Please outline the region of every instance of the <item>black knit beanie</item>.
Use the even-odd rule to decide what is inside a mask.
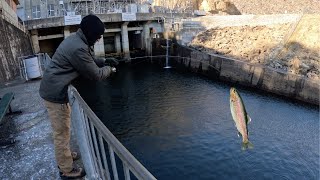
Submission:
[[[103,36],[104,30],[105,32],[105,27],[103,23],[97,16],[93,15],[88,15],[83,18],[80,24],[80,28],[84,34],[87,40],[89,46],[93,46],[97,39],[99,39],[102,34]]]

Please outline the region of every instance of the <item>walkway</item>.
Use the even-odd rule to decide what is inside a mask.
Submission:
[[[6,179],[10,180],[21,179],[59,179],[59,175],[54,156],[54,150],[51,127],[49,119],[41,98],[40,97],[38,91],[40,84],[40,80],[23,83],[25,82],[20,80],[0,85],[0,96],[4,95],[7,92],[15,92],[15,98],[12,102],[12,106],[13,110],[21,110],[23,114],[8,116],[4,119],[4,124],[0,126],[0,139],[14,138],[17,142],[13,145],[5,147],[0,147],[0,179],[4,180]]]

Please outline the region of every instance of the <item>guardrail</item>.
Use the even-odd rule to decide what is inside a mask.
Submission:
[[[71,118],[73,126],[76,129],[75,134],[77,138],[80,151],[82,156],[82,160],[87,174],[85,178],[92,180],[103,179],[111,180],[111,173],[107,164],[111,164],[113,179],[118,180],[118,171],[115,158],[115,154],[118,156],[122,163],[124,176],[126,180],[130,180],[130,171],[137,179],[148,180],[152,180],[157,179],[130,153],[109,130],[94,113],[88,106],[77,91],[73,86],[69,86],[68,91],[69,101],[71,108]],[[108,149],[109,155],[109,160],[107,157],[106,149]]]
[[[103,14],[126,13],[151,13],[149,12],[158,13],[168,13],[172,14],[189,13],[191,14],[193,11],[193,5],[187,0],[189,2],[179,1],[175,1],[175,3],[171,2],[167,0],[161,0],[155,4],[157,5],[151,5],[149,0],[96,0],[87,1],[83,0],[70,0],[65,2],[67,3],[61,4],[55,3],[54,13],[51,14],[47,13],[41,13],[39,17],[32,17],[32,11],[31,7],[25,9],[28,14],[26,15],[31,17],[31,19],[28,18],[27,20],[36,19],[42,19],[67,16],[69,14],[80,15],[85,16],[89,14]],[[48,7],[47,5],[40,10],[48,13]],[[42,2],[46,4],[48,2]]]

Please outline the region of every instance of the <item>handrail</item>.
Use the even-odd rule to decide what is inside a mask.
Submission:
[[[72,123],[75,130],[75,135],[77,136],[79,148],[81,153],[83,162],[87,174],[86,178],[94,180],[99,179],[111,179],[107,159],[104,142],[107,142],[109,153],[109,161],[112,166],[113,179],[118,180],[118,171],[116,165],[114,152],[119,157],[122,162],[124,171],[124,176],[126,180],[130,180],[130,170],[138,179],[147,180],[155,180],[156,178],[133,156],[119,141],[101,121],[89,107],[74,87],[70,84],[68,91],[69,100],[72,112],[71,115]]]
[[[152,8],[155,13],[168,13],[172,14],[181,13],[192,13],[192,3],[188,2],[181,1],[174,3],[174,6],[170,8],[170,2],[172,5],[172,2],[161,0],[163,2],[158,2],[158,6],[151,6],[150,1],[146,0],[138,0],[134,1],[124,0],[93,0],[89,1],[79,0],[70,0],[63,5],[55,4],[56,9],[54,15],[50,15],[46,14],[47,15],[35,18],[33,18],[30,13],[31,19],[28,18],[27,20],[36,19],[41,19],[57,17],[62,17],[67,15],[67,12],[75,12],[76,15],[80,15],[84,16],[90,14],[109,14],[118,13],[133,12],[131,13],[138,12],[142,12],[137,8],[134,10],[129,10],[128,5],[135,4],[138,6],[141,5],[148,5]],[[25,9],[29,12],[31,12],[31,9]],[[69,7],[66,10],[66,4]],[[43,9],[46,11],[49,9]]]

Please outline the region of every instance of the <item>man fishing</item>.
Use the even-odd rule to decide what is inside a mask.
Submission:
[[[249,134],[247,126],[251,119],[247,113],[245,108],[244,104],[240,95],[236,89],[232,87],[230,90],[230,107],[232,116],[235,123],[235,125],[238,131],[238,135],[241,135],[242,137],[242,150],[244,150],[248,148],[253,148],[253,146],[249,141],[248,136]]]
[[[53,56],[52,60],[45,71],[41,83],[39,93],[43,99],[49,115],[53,131],[53,136],[56,160],[59,168],[61,179],[73,179],[85,176],[85,171],[81,168],[77,168],[73,166],[73,161],[79,158],[79,155],[75,152],[71,152],[69,144],[70,140],[70,108],[68,102],[68,95],[67,93],[68,87],[79,75],[91,80],[103,80],[110,76],[110,74],[116,72],[116,68],[109,66],[104,66],[104,60],[100,59],[95,59],[92,46],[101,38],[105,30],[103,22],[96,15],[88,15],[82,19],[80,26],[77,32],[64,40],[59,46]]]

